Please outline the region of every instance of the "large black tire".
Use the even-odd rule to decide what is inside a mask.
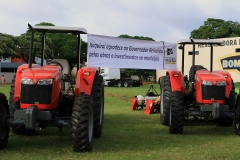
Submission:
[[[220,126],[227,127],[231,127],[233,124],[234,119],[231,115],[231,113],[227,112],[225,112],[224,115],[224,117],[222,116],[219,117],[219,119],[217,119],[217,125]],[[229,107],[229,111],[230,109],[232,112],[235,106],[235,100],[236,102],[235,95],[235,88],[234,83],[232,78],[232,90],[230,92],[229,98],[227,98],[226,103]]]
[[[240,136],[240,118],[236,119],[235,119],[234,123],[235,133],[236,135]],[[240,111],[239,113],[239,110],[237,114],[239,115]]]
[[[93,99],[93,103],[94,115],[94,133],[93,137],[96,138],[97,138],[101,137],[102,133],[103,122],[104,112],[104,90],[103,81],[103,77],[97,73],[96,73],[93,84],[91,95]]]
[[[6,96],[2,93],[0,93],[0,119],[9,115],[9,109],[8,102]],[[3,126],[1,127],[0,125],[0,149],[1,149],[5,148],[8,142],[9,134],[9,127]],[[2,123],[1,121],[0,123]]]
[[[160,101],[161,99],[160,110],[160,122],[163,126],[164,125],[168,126],[169,125],[169,121],[170,109],[171,95],[172,91],[171,90],[170,77],[167,75],[163,77],[161,83],[161,97]]]
[[[235,107],[236,115],[234,125],[235,130],[235,134],[240,136],[240,93],[239,95],[238,93]]]
[[[225,117],[219,117],[217,120],[217,124],[218,126],[227,127],[231,127],[233,124],[234,119],[233,118]],[[228,115],[230,115],[229,113]]]
[[[182,134],[183,132],[185,118],[184,105],[184,97],[182,93],[178,91],[174,91],[173,93],[172,91],[171,98],[170,114],[169,125],[169,133],[174,134]]]
[[[13,76],[15,77],[13,77],[10,91],[9,102],[9,106],[10,114],[13,115],[14,115],[14,113],[18,108],[19,110],[19,104],[16,104],[14,101],[14,97],[15,85],[15,81],[16,75]]]
[[[83,93],[81,93],[81,94],[76,97],[75,97],[72,111],[71,124],[71,132],[72,144],[72,148],[74,152],[87,152],[91,150],[92,149],[93,129],[93,110],[91,106],[91,101],[92,101],[90,96]]]
[[[20,108],[19,103],[15,103],[14,100],[15,85],[15,81],[16,75],[13,76],[15,77],[13,77],[10,91],[9,102],[9,110],[11,115],[14,115],[14,112],[18,109]],[[34,134],[35,130],[36,129],[30,130],[25,128],[25,126],[13,126],[11,127],[10,127],[13,134],[20,135],[30,135]]]
[[[236,102],[235,93],[235,87],[233,79],[232,80],[232,88],[229,94],[229,98],[226,98],[225,103],[225,104],[229,106],[229,110],[233,110],[232,111],[235,109]]]

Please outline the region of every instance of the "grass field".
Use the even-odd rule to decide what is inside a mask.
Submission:
[[[0,152],[0,160],[16,159],[20,160],[37,159],[41,160],[56,159],[63,159],[70,160],[75,159],[88,160],[95,159],[111,160],[122,159],[131,160],[135,159],[139,160],[166,159],[225,159],[240,159],[240,137],[235,135],[233,127],[218,127],[213,122],[191,121],[186,121],[184,129],[184,134],[180,135],[172,135],[168,133],[168,127],[161,125],[159,121],[159,114],[146,115],[143,111],[131,111],[131,99],[136,95],[145,95],[150,85],[145,85],[142,87],[124,88],[110,87],[105,87],[105,103],[104,124],[102,137],[98,139],[94,139],[93,150],[89,153],[78,153],[72,152],[71,148],[70,129],[64,129],[62,133],[58,131],[58,128],[48,128],[44,130],[38,131],[32,136],[22,136],[10,135],[8,147]],[[0,91],[9,96],[9,85],[0,86]],[[154,83],[154,87],[159,93],[159,85]]]

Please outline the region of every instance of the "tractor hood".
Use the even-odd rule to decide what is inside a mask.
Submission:
[[[216,84],[218,82],[226,81],[225,77],[221,74],[208,71],[209,70],[198,70],[195,75],[195,80],[200,81],[204,81],[202,80],[213,82],[211,83]]]
[[[33,80],[33,82],[37,82],[34,80],[45,79],[55,79],[55,80],[61,77],[62,76],[61,69],[59,66],[44,66],[40,68],[29,68],[25,69],[21,75],[21,78],[28,78]]]

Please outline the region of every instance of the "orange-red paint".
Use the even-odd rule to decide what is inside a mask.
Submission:
[[[83,92],[86,94],[90,95],[91,93],[92,88],[95,75],[97,71],[97,67],[93,67],[85,66],[83,67],[78,71],[76,81],[75,90],[75,94],[76,96]]]
[[[207,70],[198,70],[196,73],[195,81],[194,85],[196,92],[196,102],[206,104],[212,104],[214,102],[218,102],[220,104],[225,104],[225,100],[203,100],[202,97],[202,80],[211,81],[213,85],[217,85],[215,84],[219,81],[225,81],[225,77],[221,74],[218,72],[211,72]],[[228,96],[229,98],[229,95]]]
[[[137,100],[138,99],[134,98],[133,97],[132,102],[131,110],[136,110],[137,108],[137,104],[138,106],[137,101]]]
[[[180,71],[176,70],[168,70],[166,74],[169,75],[171,84],[171,87],[172,91],[179,91],[183,93],[184,93],[184,82],[183,75]],[[177,75],[179,76],[176,76]]]
[[[154,101],[152,100],[146,100],[146,107],[145,114],[150,114],[154,112]]]
[[[217,71],[213,71],[213,73],[217,73],[221,74],[225,77],[226,81],[226,86],[225,97],[229,98],[230,92],[232,89],[232,81],[231,74],[229,72],[221,70],[215,70]]]
[[[36,106],[37,109],[46,110],[48,110],[53,109],[58,107],[60,92],[61,83],[61,79],[62,75],[60,66],[46,65],[42,67],[39,65],[32,64],[32,68],[26,68],[28,67],[27,65],[23,66],[23,65],[18,68],[16,77],[15,88],[15,93],[14,100],[15,102],[20,99],[20,92],[21,82],[21,78],[28,78],[32,80],[35,85],[40,79],[52,79],[53,89],[52,87],[52,92],[51,103],[49,104],[36,104],[39,102],[37,102],[34,104],[28,104],[20,103],[20,107],[24,109],[24,108],[28,108],[31,106]]]
[[[28,69],[28,64],[24,64],[20,66],[19,66],[16,72],[15,84],[14,99],[15,104],[20,98],[21,81],[21,75],[24,71]],[[40,68],[41,66],[37,64],[32,64],[32,68]]]

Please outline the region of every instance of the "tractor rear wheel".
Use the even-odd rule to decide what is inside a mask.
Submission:
[[[1,118],[3,118],[9,115],[9,109],[8,102],[6,96],[2,93],[0,93],[0,120],[5,120]],[[1,126],[0,127],[0,149],[1,149],[5,148],[8,142],[9,134],[9,127]],[[2,123],[1,121],[0,124]]]
[[[227,127],[231,127],[233,124],[234,119],[232,118],[231,113],[227,112],[221,114],[224,114],[224,116],[220,116],[218,120],[217,118],[217,125],[220,126]],[[233,111],[236,104],[235,103],[236,99],[235,101],[235,88],[234,83],[232,78],[232,90],[230,92],[229,98],[226,99],[226,104],[229,106],[229,110]]]
[[[171,99],[170,113],[169,126],[169,132],[172,134],[182,134],[183,132],[184,123],[185,119],[184,106],[184,98],[181,92],[177,91],[173,91],[175,92],[172,92]]]
[[[93,129],[93,110],[91,106],[91,101],[92,101],[90,96],[83,93],[79,94],[74,100],[73,109],[72,108],[71,127],[71,128],[72,148],[74,152],[82,152],[89,151],[92,149]]]
[[[234,124],[235,130],[235,134],[239,136],[240,136],[240,119],[239,116],[237,120],[236,118]],[[237,114],[239,115],[239,111]]]
[[[14,100],[15,85],[15,81],[16,75],[13,76],[15,77],[13,77],[10,91],[9,102],[9,106],[10,114],[13,115],[14,115],[14,112],[18,109],[20,108],[19,103],[15,103]],[[18,135],[30,135],[34,134],[35,130],[36,129],[30,130],[25,128],[25,126],[12,126],[11,129],[12,133]]]
[[[234,121],[235,134],[240,136],[240,94],[238,94],[236,102],[235,111],[236,111],[236,115],[235,122]]]
[[[169,124],[170,107],[171,95],[172,91],[171,90],[170,77],[167,75],[163,77],[161,83],[160,81],[161,85],[161,97],[160,101],[161,99],[160,110],[160,122],[163,126],[164,125],[168,126]]]
[[[103,122],[104,112],[104,90],[103,81],[103,77],[97,73],[96,73],[93,84],[91,95],[93,99],[93,104],[92,102],[93,107],[92,107],[94,111],[94,133],[93,137],[96,138],[97,138],[101,137],[102,133]]]
[[[229,110],[234,110],[234,108],[236,104],[235,89],[235,87],[233,79],[232,80],[232,90],[230,92],[229,97],[227,101],[228,107],[229,105]]]
[[[16,75],[13,76],[15,77],[13,77],[10,91],[9,104],[9,106],[10,114],[14,115],[14,112],[17,110],[15,109],[19,109],[19,104],[17,104],[14,102],[14,98],[15,86],[15,81]]]

